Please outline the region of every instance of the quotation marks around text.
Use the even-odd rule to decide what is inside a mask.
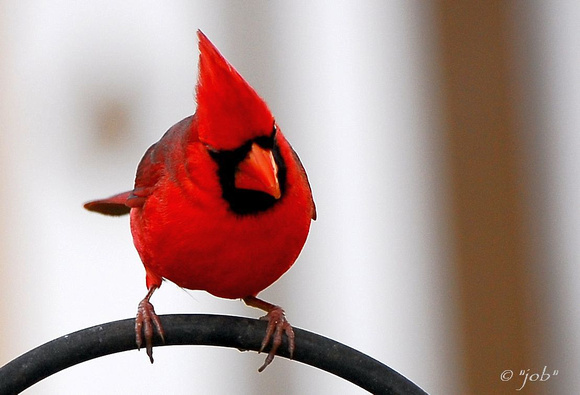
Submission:
[[[519,374],[522,378],[522,385],[515,391],[521,391],[528,382],[538,382],[536,381],[545,382],[551,378],[558,375],[559,371],[554,369],[551,373],[547,371],[547,366],[544,367],[541,373],[535,372],[530,372],[530,369],[522,370],[519,371]],[[503,371],[500,376],[501,381],[507,382],[511,380],[514,376],[514,372],[508,369]]]

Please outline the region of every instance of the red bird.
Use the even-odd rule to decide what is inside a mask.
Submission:
[[[272,342],[271,350],[259,372],[271,363],[285,333],[288,337],[290,355],[294,349],[294,334],[282,308],[257,298],[258,293],[273,283],[288,270],[297,258],[306,240],[311,221],[317,216],[307,176],[298,157],[283,135],[266,104],[253,89],[227,61],[203,33],[198,31],[200,56],[199,61],[199,76],[196,92],[197,112],[171,127],[160,140],[148,149],[137,167],[134,189],[108,198],[89,202],[83,206],[89,210],[109,215],[130,214],[131,229],[135,245],[146,271],[147,294],[139,304],[136,320],[136,341],[139,348],[144,343],[152,363],[152,340],[154,328],[163,339],[163,328],[149,300],[164,278],[186,289],[204,290],[218,297],[243,300],[247,305],[266,311],[267,329],[261,348]]]

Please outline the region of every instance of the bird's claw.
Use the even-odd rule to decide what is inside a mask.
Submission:
[[[151,363],[154,363],[153,354],[153,347],[152,342],[154,331],[155,329],[164,343],[165,339],[165,334],[159,318],[156,314],[152,305],[147,298],[139,302],[135,324],[136,342],[138,350],[140,350],[143,344],[143,339],[145,342],[145,347]]]
[[[292,358],[295,346],[294,340],[295,338],[294,332],[292,327],[286,318],[284,310],[280,306],[276,306],[260,319],[268,321],[268,324],[266,334],[262,342],[259,352],[262,352],[271,341],[272,345],[263,365],[257,370],[261,372],[272,362],[277,351],[282,342],[283,333],[285,333],[288,338],[288,347],[290,358]]]

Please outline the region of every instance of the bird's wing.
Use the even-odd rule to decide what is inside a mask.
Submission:
[[[313,196],[311,187],[305,170],[299,157],[290,144],[288,143],[290,147],[290,149],[295,161],[297,164],[300,172],[306,181],[306,183],[310,192],[310,195],[312,207],[312,212],[311,216],[312,220],[316,220],[317,218],[317,212],[316,207]]]
[[[146,152],[138,166],[135,182],[135,186],[133,190],[124,192],[104,199],[99,199],[85,203],[84,206],[87,210],[96,212],[107,215],[118,216],[128,214],[132,208],[137,208],[143,206],[147,198],[152,192],[163,170],[164,149],[159,149],[159,144],[153,144]]]

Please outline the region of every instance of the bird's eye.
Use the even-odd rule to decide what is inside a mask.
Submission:
[[[274,148],[277,129],[275,122],[273,128],[271,135],[267,136],[261,136],[255,139],[254,138],[254,142],[263,148],[270,149]]]
[[[207,149],[210,154],[217,154],[219,151],[210,145],[208,144],[204,144],[206,149]]]

